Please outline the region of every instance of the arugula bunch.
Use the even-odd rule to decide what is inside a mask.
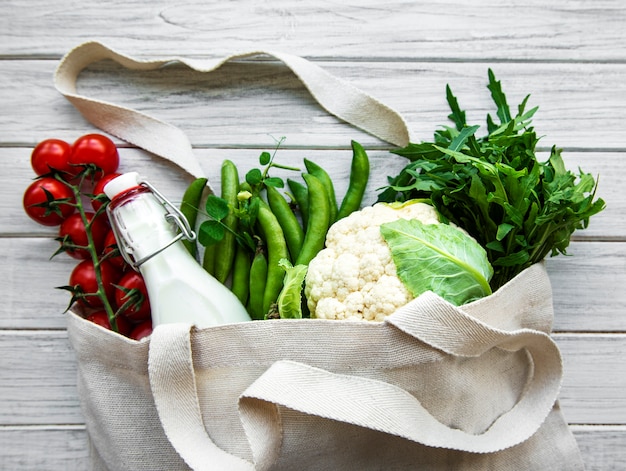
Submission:
[[[494,291],[526,268],[550,255],[565,254],[573,231],[587,227],[591,216],[603,210],[606,205],[602,199],[595,199],[597,184],[592,175],[579,170],[577,175],[566,169],[559,149],[552,146],[548,161],[538,162],[535,149],[539,139],[530,122],[538,107],[526,110],[529,95],[519,104],[516,116],[512,115],[500,83],[490,68],[488,88],[497,107],[498,124],[491,115],[487,116],[487,136],[476,137],[480,125],[468,125],[465,116],[450,88],[446,85],[446,97],[452,113],[448,117],[456,126],[436,130],[433,142],[411,143],[404,148],[391,151],[407,158],[411,161],[397,176],[388,178],[389,184],[379,195],[378,201],[404,201],[416,198],[428,198],[444,217],[468,231],[486,250],[495,272],[490,284]]]

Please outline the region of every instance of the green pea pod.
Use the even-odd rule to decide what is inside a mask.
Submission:
[[[215,272],[216,244],[211,244],[213,245],[206,246],[204,251],[202,263],[203,268],[211,275],[214,276]]]
[[[351,165],[351,169],[349,185],[338,212],[337,220],[347,216],[353,212],[360,209],[367,184],[369,179],[370,167],[369,159],[363,147],[355,141],[352,141],[353,156]]]
[[[237,227],[237,218],[234,213],[233,208],[237,207],[237,196],[239,189],[239,180],[237,168],[233,162],[229,160],[224,160],[221,167],[221,196],[228,204],[230,210],[229,213],[222,221],[230,230],[226,230],[223,239],[217,243],[215,255],[215,278],[222,283],[226,281],[232,269],[236,250],[236,238],[235,234]]]
[[[251,261],[252,263],[250,252],[243,246],[238,244],[233,265],[231,290],[241,302],[245,306],[248,300],[250,281]]]
[[[268,268],[268,264],[262,244],[257,250],[252,260],[250,269],[249,282],[249,297],[247,306],[250,316],[256,320],[264,319],[265,315],[263,311],[263,299],[267,280]]]
[[[283,231],[291,258],[291,260],[295,260],[300,252],[304,238],[304,231],[292,209],[287,201],[275,187],[270,186],[266,187],[268,203],[270,208],[276,217]]]
[[[303,227],[306,228],[308,223],[309,205],[308,194],[308,190],[306,186],[299,182],[291,179],[287,179],[287,183],[292,194],[300,211],[302,222]]]
[[[205,187],[208,181],[207,178],[197,178],[189,185],[184,193],[180,207],[182,213],[188,221],[191,228],[195,228],[198,212]],[[197,247],[195,241],[190,241],[183,238],[183,242],[188,251],[195,257],[197,252]]]
[[[257,220],[262,232],[267,249],[268,271],[267,278],[263,300],[263,315],[267,314],[271,306],[275,303],[282,288],[284,272],[278,263],[281,259],[289,257],[288,249],[283,231],[276,217],[266,203],[263,200],[260,205]]]
[[[297,265],[308,265],[311,260],[323,249],[327,232],[330,224],[330,215],[329,202],[326,196],[326,192],[321,181],[316,177],[310,174],[304,173],[303,177],[307,185],[309,197],[309,219],[301,251],[295,263]]]
[[[241,181],[239,185],[239,190],[242,191],[247,191],[252,192],[252,188],[248,182],[244,181]]]
[[[326,194],[329,200],[330,220],[330,225],[336,220],[338,211],[336,196],[333,182],[326,170],[317,164],[307,159],[304,159],[304,163],[308,173],[317,177],[322,183],[326,191]]]

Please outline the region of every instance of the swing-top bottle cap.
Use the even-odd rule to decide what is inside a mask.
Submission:
[[[112,200],[116,196],[130,189],[135,188],[139,186],[141,181],[138,172],[129,172],[121,175],[113,179],[105,185],[104,192],[108,198]]]

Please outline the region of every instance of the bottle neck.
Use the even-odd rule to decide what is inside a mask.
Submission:
[[[132,255],[136,262],[161,251],[177,237],[177,229],[165,216],[169,213],[153,193],[143,187],[136,187],[122,193],[111,202],[110,214],[112,215],[112,222],[115,226],[116,234],[120,240],[120,250],[125,250]]]

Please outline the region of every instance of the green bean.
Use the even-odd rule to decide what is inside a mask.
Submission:
[[[291,258],[293,262],[297,257],[301,249],[304,238],[304,231],[292,209],[287,201],[275,187],[268,186],[266,187],[268,203],[270,208],[276,217],[283,231]]]
[[[237,244],[232,273],[232,278],[231,291],[236,295],[243,305],[246,305],[248,299],[249,293],[251,262],[252,262],[250,253],[244,246]]]
[[[284,271],[279,265],[279,261],[283,258],[289,258],[288,249],[283,231],[276,217],[266,203],[262,200],[258,213],[257,220],[263,234],[267,249],[268,271],[266,284],[263,299],[263,316],[268,312],[272,304],[276,302],[283,285]]]
[[[299,255],[295,263],[297,265],[308,265],[315,255],[324,247],[326,235],[330,222],[330,215],[329,202],[326,196],[326,191],[318,178],[310,174],[304,173],[303,177],[307,185],[309,197],[309,207],[310,211],[308,224],[306,228],[304,241]]]
[[[253,319],[258,320],[264,319],[265,314],[263,311],[263,299],[267,280],[268,268],[268,264],[263,245],[259,244],[251,263],[249,278],[249,296],[247,308],[250,315]]]
[[[287,183],[292,194],[300,211],[302,222],[303,227],[306,228],[308,223],[309,208],[308,191],[307,187],[301,183],[295,180],[287,179]]]
[[[307,159],[304,159],[304,163],[308,173],[317,177],[322,183],[326,191],[326,195],[329,200],[330,220],[331,225],[336,219],[338,211],[336,196],[333,182],[326,170],[317,164]]]
[[[361,205],[369,177],[370,167],[369,159],[363,147],[355,141],[352,141],[353,156],[351,165],[351,169],[349,185],[338,212],[337,220],[347,216],[353,212],[359,210]]]
[[[221,221],[231,230],[226,230],[224,237],[221,241],[217,243],[215,258],[215,278],[222,283],[226,281],[232,269],[234,259],[236,250],[236,238],[235,233],[237,226],[237,218],[233,210],[237,204],[237,195],[239,188],[239,180],[237,168],[233,162],[229,160],[224,160],[221,167],[221,197],[228,203],[230,210],[229,214]]]
[[[208,181],[207,178],[197,178],[189,185],[184,193],[180,207],[181,211],[189,223],[190,227],[195,230],[198,212],[205,187]],[[188,251],[195,257],[197,250],[196,242],[184,239],[183,242]]]

